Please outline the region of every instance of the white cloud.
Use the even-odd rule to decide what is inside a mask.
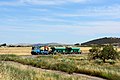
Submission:
[[[82,3],[92,1],[94,0],[65,0],[68,1],[78,3]]]
[[[32,17],[28,19],[24,19],[27,21],[40,21],[51,22],[55,22],[53,23],[58,22],[73,22],[75,21],[71,21],[63,19],[50,17],[46,16],[47,17],[42,16],[44,17]]]
[[[56,16],[67,17],[80,17],[82,16],[85,17],[83,16],[88,17],[99,17],[97,18],[104,16],[103,18],[107,18],[105,17],[110,18],[120,18],[120,14],[119,16],[120,12],[120,5],[118,4],[110,6],[104,6],[100,7],[102,6],[98,7],[92,7],[84,9],[75,9],[77,10],[71,13],[63,13],[55,14]]]
[[[0,6],[7,6],[5,5],[10,6],[18,6],[25,5],[20,1],[22,0],[17,0],[15,1],[8,1],[10,2],[4,1],[0,1]]]
[[[89,1],[93,1],[91,0],[17,0],[15,1],[0,1],[0,6],[5,6],[3,5],[7,6],[5,5],[10,6],[21,6],[30,4],[35,5],[59,5],[69,3],[84,3]]]
[[[45,9],[37,8],[30,8],[30,10],[43,12],[48,11],[48,9],[43,8]]]
[[[21,25],[16,27],[17,26],[0,26],[1,30],[0,28],[0,31],[12,31],[27,32],[43,32],[47,33],[52,32],[58,32],[56,33],[61,32],[63,32],[71,34],[80,35],[86,35],[90,34],[88,35],[99,34],[120,34],[120,29],[119,25],[120,27],[120,22],[110,21],[97,21],[93,22],[84,22],[78,25],[66,25],[68,24],[64,25],[66,24],[62,25],[53,25],[43,24],[45,25],[39,24],[32,24],[25,26],[23,24],[22,28]],[[86,25],[83,25],[84,24]]]
[[[29,4],[33,4],[42,5],[57,5],[69,3],[82,3],[87,2],[92,0],[21,0],[21,2]]]
[[[79,23],[77,24],[80,25],[84,27],[106,27],[104,28],[108,27],[112,27],[115,28],[120,26],[120,22],[118,21],[88,21],[82,22],[82,21]]]

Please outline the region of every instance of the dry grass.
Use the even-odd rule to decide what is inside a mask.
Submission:
[[[120,51],[120,48],[117,48],[117,51]]]
[[[0,47],[0,54],[10,54],[23,55],[31,55],[31,47]]]
[[[10,54],[23,55],[31,55],[31,47],[0,47],[0,54]],[[88,53],[90,51],[88,50],[92,48],[90,47],[80,47],[80,48],[82,51],[82,53]]]
[[[90,60],[86,59],[87,55],[85,54],[81,55],[67,55],[69,56],[61,55],[54,55],[44,56],[40,55],[42,56],[38,56],[35,58],[23,58],[19,56],[11,55],[1,55],[0,58],[2,60],[9,61],[13,61],[18,62],[25,65],[30,65],[36,67],[42,68],[45,69],[49,69],[63,71],[69,73],[69,72],[72,73],[76,72],[77,73],[83,73],[85,74],[97,76],[108,79],[109,80],[119,80],[120,78],[120,62],[119,60],[115,61],[117,63],[113,64],[108,63],[110,62],[104,63],[100,63],[100,64],[93,60],[89,61]],[[62,78],[61,80],[63,80]]]
[[[89,77],[83,76],[71,75],[66,73],[54,71],[46,70],[41,69],[25,65],[19,64],[20,63],[10,62],[2,62],[4,63],[0,63],[1,64],[3,65],[1,66],[0,67],[0,73],[1,75],[0,80],[90,80]]]
[[[89,49],[93,48],[91,47],[80,47],[80,48],[83,54],[84,53],[89,53]],[[118,53],[120,50],[120,48],[117,48]]]
[[[89,49],[91,49],[91,47],[80,47],[80,48],[83,54],[84,53],[89,53]]]
[[[23,55],[31,55],[31,48],[33,47],[0,47],[0,54],[10,54]],[[89,53],[89,49],[91,49],[91,47],[80,47],[80,48],[83,54],[84,53]],[[120,51],[120,48],[116,49],[119,51]]]

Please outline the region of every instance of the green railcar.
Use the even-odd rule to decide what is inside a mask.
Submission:
[[[50,52],[55,53],[68,54],[81,54],[81,51],[79,47],[54,47],[50,49],[52,49],[52,51]]]

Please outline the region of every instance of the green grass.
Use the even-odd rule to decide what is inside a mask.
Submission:
[[[0,78],[0,80],[86,80],[87,78],[86,77],[82,77],[70,75],[68,76],[69,75],[64,75],[60,73],[50,72],[40,70],[28,67],[29,66],[23,66],[20,64],[6,63],[0,62],[0,76],[3,76],[1,77]]]
[[[77,56],[73,55],[75,56],[69,55],[70,56],[59,55],[55,55],[51,56],[53,55],[45,56],[40,56],[36,58],[21,58],[20,56],[6,55],[8,56],[2,55],[0,57],[1,60],[8,61],[13,61],[18,62],[24,64],[30,65],[41,68],[45,69],[49,69],[62,71],[72,74],[73,72],[78,73],[82,73],[90,75],[92,75],[104,78],[111,80],[119,80],[120,78],[120,61],[116,61],[116,63],[115,63],[111,61],[110,60],[110,64],[108,63],[101,63],[101,61],[97,60],[99,61],[91,61],[87,60],[87,56],[85,55]]]
[[[2,75],[2,79],[5,80],[33,80],[34,77],[32,76],[35,76],[35,72],[30,70],[21,70],[17,68],[7,65],[3,64],[5,63],[0,63],[1,64],[0,69],[0,74]]]

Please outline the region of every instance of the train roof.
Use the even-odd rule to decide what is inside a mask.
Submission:
[[[73,49],[81,49],[78,47],[70,47]]]
[[[66,49],[66,47],[53,47],[56,49]],[[69,47],[67,48],[77,49],[81,49],[78,47]]]
[[[53,47],[56,49],[66,49],[66,47]]]

